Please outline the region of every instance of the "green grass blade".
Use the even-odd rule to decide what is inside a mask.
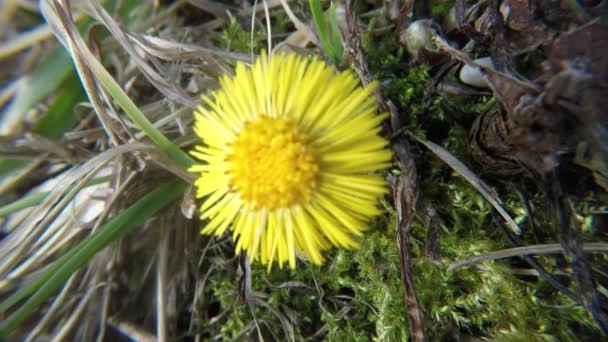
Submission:
[[[34,71],[26,84],[16,96],[9,110],[16,112],[6,114],[19,118],[36,103],[49,95],[52,89],[47,86],[60,88],[55,98],[50,105],[46,113],[36,125],[32,128],[32,132],[48,138],[59,139],[67,131],[73,128],[76,123],[76,118],[72,109],[77,102],[85,97],[76,75],[70,72],[70,61],[62,50],[58,50],[61,54],[53,54],[38,67]],[[28,160],[22,160],[0,159],[0,187],[29,165],[34,165]],[[66,71],[61,69],[67,65]],[[33,79],[40,81],[31,83]]]
[[[328,38],[327,26],[326,26],[324,18],[324,14],[320,4],[320,0],[309,0],[309,4],[315,25],[317,29],[321,43],[326,52],[330,53],[330,44]]]
[[[0,188],[4,187],[5,183],[10,182],[17,175],[19,171],[27,166],[32,161],[20,159],[16,159],[0,158]]]
[[[141,225],[163,208],[183,195],[188,184],[180,180],[173,180],[161,185],[141,198],[130,207],[122,212],[95,232],[83,240],[76,246],[52,264],[42,276],[27,286],[16,292],[0,304],[0,312],[5,313],[11,307],[32,293],[34,294],[5,320],[0,323],[0,338],[5,337],[27,318],[59,288],[63,285],[70,276],[89,261],[95,254],[108,245]]]
[[[0,217],[5,217],[9,215],[22,209],[34,206],[40,204],[50,193],[50,191],[44,192],[30,194],[22,197],[15,201],[7,205],[0,207]],[[85,185],[86,187],[98,184],[109,181],[112,178],[109,176],[102,176],[94,179]],[[72,187],[67,190],[70,191],[74,188]]]
[[[318,32],[320,41],[323,48],[334,64],[339,65],[342,63],[342,59],[343,49],[341,43],[334,6],[331,4],[329,11],[330,18],[329,18],[331,27],[328,27],[324,18],[324,13],[320,4],[320,0],[309,0],[309,5],[313,18],[316,27]],[[331,42],[330,39],[330,34],[331,36]]]
[[[64,80],[70,75],[72,68],[70,59],[64,50],[60,48],[56,48],[50,55],[31,72],[21,87],[5,113],[9,117],[21,117],[36,104],[40,102],[51,94],[57,91]]]
[[[193,164],[193,159],[186,153],[168,139],[152,124],[122,89],[120,86],[100,63],[95,59],[90,67],[97,79],[129,117],[155,144],[166,152],[175,161],[181,165],[187,167]]]
[[[343,50],[342,43],[339,26],[338,27],[336,12],[335,7],[332,2],[329,9],[329,20],[331,31],[331,39],[332,49],[337,65],[341,65],[343,54]]]
[[[57,139],[61,138],[64,132],[71,130],[76,124],[76,117],[73,110],[74,105],[80,100],[84,99],[84,95],[79,80],[74,74],[70,74],[60,87],[61,91],[50,105],[46,114],[36,125],[31,131],[46,137]]]
[[[15,201],[7,205],[0,207],[0,217],[4,217],[9,215],[22,209],[34,206],[40,203],[48,196],[49,192],[41,192],[22,197]]]

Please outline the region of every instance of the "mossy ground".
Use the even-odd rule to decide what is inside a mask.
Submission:
[[[552,287],[538,275],[517,275],[513,269],[533,270],[517,259],[483,263],[448,272],[447,266],[453,261],[469,256],[511,247],[496,221],[491,206],[470,184],[430,153],[417,149],[421,195],[438,210],[441,221],[440,258],[433,261],[420,255],[427,230],[418,219],[414,221],[411,240],[414,260],[413,269],[417,295],[424,312],[429,339],[449,341],[471,336],[500,341],[560,341],[581,339],[595,334],[595,324],[584,309]],[[261,265],[252,265],[252,284],[254,293],[265,304],[239,305],[235,295],[237,291],[233,270],[214,272],[206,291],[209,298],[215,298],[214,311],[222,313],[220,318],[213,317],[213,324],[226,339],[260,336],[271,339],[323,339],[329,341],[408,341],[410,337],[399,270],[394,213],[390,199],[386,198],[382,203],[385,214],[374,221],[358,250],[336,250],[327,255],[328,264],[319,268],[301,262],[296,270],[273,269],[270,273]],[[442,101],[456,103],[461,111],[473,115],[481,113],[494,103],[494,97],[458,98],[427,97],[430,81],[430,66],[423,64],[407,64],[403,47],[399,46],[392,32],[374,33],[371,26],[363,38],[367,61],[374,78],[380,81],[382,94],[396,103],[401,113],[400,121],[417,135],[440,143],[456,157],[469,162],[466,129],[443,110]],[[516,215],[517,223],[525,225],[530,220],[520,198],[512,194],[505,200],[508,210]],[[228,40],[245,44],[239,51],[249,50],[249,32],[227,31]],[[533,218],[541,223],[541,232],[550,228],[551,217],[543,216]],[[556,258],[540,257],[542,264],[551,270]],[[211,320],[200,320],[201,329],[208,330]],[[544,199],[539,195],[532,199],[535,204],[542,205]],[[492,183],[502,188],[512,180],[500,181]]]

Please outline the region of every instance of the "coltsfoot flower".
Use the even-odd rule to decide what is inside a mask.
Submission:
[[[371,96],[376,84],[363,88],[351,72],[334,73],[334,69],[318,59],[280,54],[269,58],[263,55],[251,66],[238,63],[234,77],[224,76],[220,81],[221,88],[209,97],[202,96],[203,104],[196,110],[194,131],[203,141],[190,153],[201,161],[188,170],[199,175],[195,183],[196,197],[204,199],[200,209],[202,219],[208,221],[201,233],[221,236],[230,228],[238,252],[245,251],[249,257],[271,267],[276,260],[281,268],[286,261],[292,269],[296,265],[296,254],[305,255],[314,265],[323,263],[322,252],[332,246],[354,248],[358,246],[357,239],[366,230],[369,219],[378,214],[377,199],[388,190],[380,170],[389,166],[391,157],[387,141],[379,136],[379,124],[386,116],[376,114],[375,98]]]

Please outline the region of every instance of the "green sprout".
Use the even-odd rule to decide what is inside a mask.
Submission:
[[[326,22],[325,17],[320,4],[320,0],[309,0],[309,4],[322,47],[326,53],[335,65],[341,65],[342,63],[343,49],[341,41],[340,33],[337,21],[335,8],[332,1],[328,10],[328,18],[329,23]]]

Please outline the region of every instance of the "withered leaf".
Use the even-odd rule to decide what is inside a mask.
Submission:
[[[572,31],[563,34],[554,42],[548,57],[548,75],[554,74],[562,70],[564,61],[571,61],[583,65],[587,72],[602,81],[608,81],[608,49],[608,28],[598,20],[594,20]]]

